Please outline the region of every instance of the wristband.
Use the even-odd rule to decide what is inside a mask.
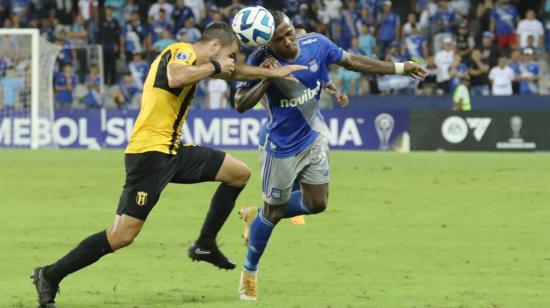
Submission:
[[[214,68],[214,74],[218,74],[221,73],[221,67],[220,62],[212,60],[214,61],[210,61]]]
[[[404,72],[404,68],[405,64],[403,63],[394,63],[395,69],[395,74],[400,75],[402,75]]]

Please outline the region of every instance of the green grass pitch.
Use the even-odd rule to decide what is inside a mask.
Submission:
[[[542,154],[428,153],[397,154],[391,153],[333,152],[329,209],[321,215],[307,217],[307,225],[295,226],[284,220],[277,228],[262,261],[259,277],[260,302],[256,303],[240,303],[237,296],[239,271],[220,271],[207,264],[190,262],[186,255],[186,247],[197,235],[215,186],[211,183],[189,186],[169,184],[134,244],[69,277],[62,283],[58,303],[59,307],[404,307],[550,307],[550,156]],[[81,239],[106,227],[112,222],[124,178],[123,156],[121,151],[44,151],[0,150],[0,307],[35,307],[35,291],[28,277],[34,266],[54,261],[76,245]],[[235,209],[220,235],[223,250],[242,266],[246,249],[241,242],[242,226]],[[257,153],[250,151],[235,151],[234,155],[246,161],[253,170],[253,177],[236,205],[257,204],[261,200]]]

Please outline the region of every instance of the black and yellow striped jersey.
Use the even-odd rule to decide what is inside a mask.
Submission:
[[[185,43],[175,43],[164,49],[152,64],[144,85],[141,103],[141,108],[131,134],[130,140],[125,153],[141,153],[151,151],[156,151],[169,154],[175,154],[179,146],[182,126],[189,110],[191,101],[194,96],[196,85],[191,85],[181,88],[170,88],[168,84],[167,71],[168,64],[173,62],[185,65],[194,65],[196,61],[196,54],[191,44]]]

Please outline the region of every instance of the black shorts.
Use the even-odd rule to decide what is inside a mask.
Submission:
[[[157,202],[162,191],[168,183],[180,183],[184,184],[214,181],[217,174],[221,167],[226,154],[225,152],[205,147],[181,145],[176,156],[159,152],[148,152],[133,154],[125,154],[126,180],[116,213],[120,215],[125,214],[144,221]]]

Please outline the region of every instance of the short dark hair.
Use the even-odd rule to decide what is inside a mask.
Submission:
[[[213,23],[205,29],[202,33],[201,41],[208,41],[216,39],[220,40],[221,43],[224,47],[238,41],[236,34],[232,30],[231,26],[226,23],[219,22],[217,23]]]
[[[279,10],[269,10],[274,19],[274,28],[276,28],[281,24],[282,24],[286,16],[286,14]]]

